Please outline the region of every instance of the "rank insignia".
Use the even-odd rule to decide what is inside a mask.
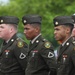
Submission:
[[[17,43],[18,48],[19,47],[23,47],[24,45],[24,43],[20,41]]]
[[[50,48],[50,43],[49,42],[45,42],[45,45],[43,45],[47,48]]]

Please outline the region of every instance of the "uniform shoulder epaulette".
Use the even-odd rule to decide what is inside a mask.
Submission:
[[[17,38],[17,46],[19,47],[23,47],[24,46],[24,42],[21,38]]]
[[[17,41],[25,41],[21,38],[17,38]]]

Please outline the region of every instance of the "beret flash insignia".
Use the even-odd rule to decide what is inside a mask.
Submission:
[[[58,25],[58,22],[55,22],[55,25]]]
[[[50,43],[49,42],[45,42],[44,46],[47,48],[50,48]]]
[[[24,20],[24,24],[25,23],[28,21]]]
[[[21,41],[18,41],[17,46],[19,47],[23,47],[24,45],[25,44]]]
[[[3,20],[1,20],[1,23],[3,23]]]

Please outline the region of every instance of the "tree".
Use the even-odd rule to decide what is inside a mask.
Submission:
[[[71,14],[75,13],[75,9],[74,11],[75,5],[74,6],[75,2],[74,0],[65,0],[67,1],[63,0],[57,0],[59,1],[53,0],[8,0],[10,1],[7,5],[1,6],[0,7],[0,14],[3,15],[11,15],[19,17],[20,21],[19,26],[19,32],[23,32],[23,25],[21,19],[22,21],[22,16],[23,16],[27,14],[40,14],[38,15],[42,16],[42,31],[41,31],[44,37],[46,38],[53,43],[53,44],[56,48],[58,44],[57,43],[54,38],[54,32],[53,34],[54,31],[53,18],[58,15],[73,15]],[[25,40],[28,42],[26,39]]]

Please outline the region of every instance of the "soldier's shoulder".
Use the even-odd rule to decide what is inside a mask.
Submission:
[[[72,42],[73,49],[75,52],[75,39],[73,39]]]
[[[19,38],[18,38],[15,40],[17,41],[17,45],[18,47],[22,47],[27,46],[27,44],[23,39]]]
[[[15,40],[20,41],[25,41],[21,38],[17,37],[17,39]]]
[[[74,40],[73,38],[72,43],[75,47],[75,39]]]
[[[43,43],[43,46],[46,48],[50,48],[52,45],[52,43],[46,39],[42,39]]]

